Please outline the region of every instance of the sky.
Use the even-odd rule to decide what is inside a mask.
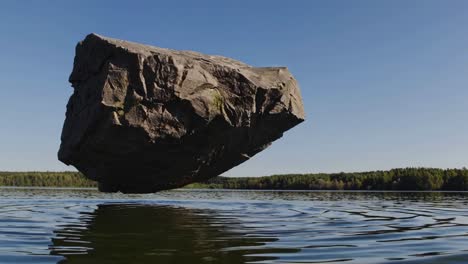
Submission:
[[[231,57],[255,66],[287,66],[300,84],[306,113],[306,121],[287,132],[271,146],[251,159],[224,174],[228,176],[257,176],[284,173],[347,172],[409,167],[462,168],[468,163],[468,1],[417,0],[347,1],[330,0],[316,1],[107,1],[33,1],[3,0],[0,8],[0,171],[52,171],[75,170],[58,161],[57,157],[66,104],[73,90],[68,82],[73,63],[75,44],[91,32],[106,36],[168,48],[190,50]]]

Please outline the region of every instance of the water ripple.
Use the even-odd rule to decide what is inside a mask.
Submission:
[[[92,190],[36,189],[0,189],[0,263],[348,263],[466,263],[468,258],[468,195],[464,193],[416,193],[318,192],[236,191],[180,190],[143,195],[103,194]]]

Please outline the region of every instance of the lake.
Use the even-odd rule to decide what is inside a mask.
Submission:
[[[356,192],[266,191],[190,190],[177,190],[141,195],[108,194],[89,189],[50,189],[0,188],[0,263],[157,263],[385,263],[468,263],[468,193],[408,192]]]

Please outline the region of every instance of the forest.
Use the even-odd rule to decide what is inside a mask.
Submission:
[[[468,169],[405,168],[380,171],[342,173],[292,174],[277,175],[258,177],[216,177],[205,182],[190,184],[185,188],[240,189],[252,189],[301,190],[407,190],[426,191],[435,190],[458,191],[468,191]],[[96,187],[97,183],[87,179],[79,172],[0,172],[0,186],[26,186],[49,187]]]
[[[26,186],[37,187],[97,187],[97,182],[86,179],[81,173],[77,172],[0,172],[0,186],[21,186],[28,187]]]
[[[349,173],[338,173],[296,174],[276,175],[261,177],[239,177],[235,178],[225,177],[216,177],[205,182],[192,184],[186,187],[193,188],[211,188],[234,189],[268,189],[291,190],[405,190],[428,191],[432,190],[463,191],[468,190],[468,172],[467,168],[457,169],[415,168],[402,168],[385,171],[355,172]]]

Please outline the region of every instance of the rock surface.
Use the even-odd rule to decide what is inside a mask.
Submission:
[[[90,34],[77,45],[73,69],[69,80],[75,90],[68,103],[58,158],[67,165],[73,165],[87,177],[98,181],[100,190],[108,192],[145,193],[180,187],[190,183],[214,177],[245,161],[268,146],[286,131],[304,120],[303,104],[297,83],[286,67],[253,67],[226,57],[206,55],[190,51],[179,51],[160,48]]]

